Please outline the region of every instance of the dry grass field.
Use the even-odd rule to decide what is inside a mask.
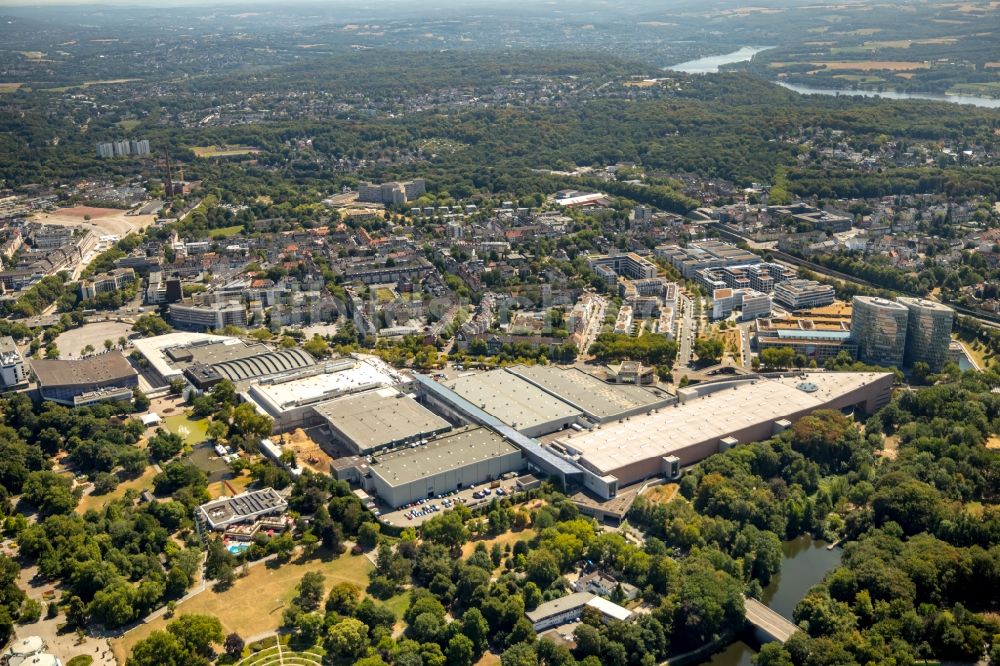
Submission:
[[[276,629],[281,623],[283,610],[295,595],[295,587],[306,572],[321,572],[325,577],[326,590],[339,582],[352,582],[363,588],[367,585],[367,574],[374,567],[366,557],[345,554],[335,559],[326,560],[315,558],[303,563],[297,562],[286,563],[274,568],[264,565],[253,566],[246,577],[240,578],[227,590],[218,593],[210,588],[177,606],[176,615],[187,613],[207,614],[219,617],[225,633],[237,632],[244,637],[252,636]],[[112,641],[112,647],[119,663],[125,663],[127,654],[135,644],[156,630],[162,630],[170,620],[161,616],[146,624],[140,625],[123,636]]]
[[[117,209],[99,208],[83,206],[75,206],[67,208],[61,208],[49,213],[38,214],[32,217],[30,221],[53,225],[68,226],[88,225],[102,234],[112,234],[121,237],[138,230],[150,226],[155,220],[155,215],[126,215],[126,211]],[[84,219],[89,216],[89,220]]]
[[[227,157],[256,154],[261,151],[257,148],[246,146],[223,146],[215,145],[213,146],[196,146],[190,147],[196,157],[202,158]]]

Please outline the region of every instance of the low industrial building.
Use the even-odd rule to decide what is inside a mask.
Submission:
[[[603,423],[644,413],[673,404],[677,399],[665,391],[652,387],[642,387],[628,384],[612,385],[595,376],[576,368],[562,368],[550,365],[512,366],[505,371],[516,375],[552,396],[572,406],[594,423]]]
[[[320,403],[344,396],[407,382],[406,377],[376,357],[357,358],[346,356],[327,361],[294,374],[261,380],[240,393],[242,400],[251,403],[259,412],[273,419],[273,433],[279,433],[301,427],[303,428],[321,424],[324,420],[316,411],[315,406]]]
[[[184,379],[184,370],[195,361],[196,349],[204,346],[217,344],[226,345],[243,345],[242,341],[233,337],[191,332],[175,332],[148,338],[138,338],[132,342],[134,350],[145,360],[144,375],[154,386],[167,386],[171,381]],[[207,358],[198,357],[204,362],[209,362]],[[213,349],[222,349],[220,346]]]
[[[383,449],[420,442],[450,429],[449,422],[423,407],[411,397],[393,388],[380,388],[351,395],[315,405],[316,413],[325,420],[334,438],[358,455],[365,455]]]
[[[287,510],[288,504],[278,492],[271,488],[266,488],[239,494],[233,497],[225,497],[203,504],[197,508],[198,515],[211,530],[222,531],[235,524],[251,523],[262,517],[280,515]]]
[[[207,390],[225,379],[239,386],[247,382],[292,373],[315,366],[316,360],[303,349],[296,347],[274,351],[264,345],[243,345],[242,349],[235,345],[227,345],[228,349],[235,352],[234,357],[216,360],[195,361],[184,370],[185,377],[198,389]]]
[[[39,392],[44,399],[70,406],[81,406],[105,401],[132,400],[132,389],[138,385],[138,373],[120,352],[112,351],[76,360],[35,359],[30,362],[31,368],[38,382]]]
[[[680,465],[689,465],[736,444],[768,439],[782,429],[776,422],[787,420],[791,422],[818,409],[854,409],[869,414],[888,403],[893,377],[890,373],[818,373],[799,374],[775,379],[744,378],[695,386],[679,390],[680,403],[652,414],[603,425],[589,431],[567,433],[552,441],[551,446],[607,482],[607,490],[597,493],[608,498],[616,495],[617,488],[666,473],[669,456],[678,459]]]
[[[598,611],[605,622],[617,621],[622,622],[630,620],[633,616],[633,612],[621,606],[589,592],[576,592],[542,604],[535,609],[524,614],[532,624],[534,630],[538,632],[572,622],[580,619],[584,608],[590,607]]]
[[[521,450],[511,444],[503,437],[489,429],[481,427],[466,427],[444,434],[421,445],[402,448],[373,456],[359,471],[364,489],[377,495],[383,502],[392,507],[399,507],[411,502],[498,479],[505,474],[522,470],[528,462]]]
[[[527,436],[535,437],[554,432],[578,422],[582,415],[580,411],[516,375],[501,369],[462,376],[443,384],[448,388],[475,405],[487,411],[496,418]]]

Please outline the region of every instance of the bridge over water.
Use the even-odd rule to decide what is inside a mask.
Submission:
[[[745,598],[745,614],[747,623],[751,625],[758,634],[761,641],[769,641],[773,640],[785,643],[799,628],[789,620],[756,599]]]

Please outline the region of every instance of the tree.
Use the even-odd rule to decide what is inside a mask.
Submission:
[[[329,653],[342,662],[350,662],[361,656],[368,644],[368,627],[360,621],[354,618],[345,618],[330,627],[325,642],[325,646]]]
[[[462,634],[470,639],[473,645],[474,652],[477,657],[482,655],[486,648],[488,643],[490,632],[489,626],[481,611],[477,608],[471,608],[464,613],[461,619],[462,627]]]
[[[326,340],[317,334],[315,335],[308,341],[303,344],[303,349],[313,356],[321,359],[330,356],[331,352],[329,345]]]
[[[451,510],[435,516],[423,524],[421,531],[423,537],[429,541],[443,545],[450,548],[456,548],[462,545],[468,538],[468,533],[461,514],[456,510]]]
[[[361,590],[358,586],[348,582],[344,582],[336,584],[332,587],[326,601],[326,612],[333,612],[343,615],[354,615],[356,609],[361,595]]]
[[[506,649],[501,655],[501,666],[538,666],[538,656],[534,646],[528,643],[517,643]]]
[[[755,666],[794,666],[791,656],[781,643],[777,642],[770,642],[764,644],[757,655],[753,659]]]
[[[133,325],[133,330],[141,335],[145,337],[164,335],[172,330],[170,326],[160,317],[154,314],[143,314],[138,317]]]
[[[310,612],[318,609],[323,599],[325,577],[322,573],[316,572],[308,572],[304,574],[297,587],[297,593],[296,602],[305,612]]]
[[[471,666],[475,658],[475,652],[473,642],[467,637],[461,634],[457,634],[450,639],[446,652],[448,662],[448,666]]]
[[[380,530],[377,523],[369,522],[365,522],[358,528],[357,543],[366,550],[369,550],[377,544]]]
[[[212,643],[222,643],[224,635],[220,621],[216,617],[196,614],[184,614],[167,626],[167,631],[176,636],[189,652],[204,657],[211,657],[213,653]]]
[[[126,666],[201,666],[206,665],[210,662],[203,657],[190,653],[176,636],[166,631],[154,631],[145,639],[136,644],[126,662]]]
[[[223,645],[224,650],[233,660],[237,659],[241,656],[245,646],[244,640],[243,640],[238,633],[233,632],[226,636]]]
[[[182,450],[184,443],[183,439],[177,434],[158,428],[153,436],[147,441],[147,448],[153,458],[159,461],[166,461],[176,456]]]
[[[37,508],[43,517],[58,514],[65,514],[73,511],[79,500],[80,489],[72,490],[72,478],[49,471],[37,471],[29,474],[24,484],[24,496],[26,500]]]
[[[724,350],[724,345],[721,338],[701,338],[695,341],[694,350],[700,361],[707,363],[715,363],[721,360]]]
[[[559,563],[555,556],[550,552],[546,550],[534,550],[529,553],[526,564],[526,572],[529,579],[537,584],[541,589],[547,589],[560,575],[560,570]]]

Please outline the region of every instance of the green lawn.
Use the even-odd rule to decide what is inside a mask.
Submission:
[[[120,121],[115,124],[125,131],[129,132],[133,130],[142,123],[141,121],[134,119],[129,119]]]
[[[237,225],[233,226],[214,229],[209,232],[209,236],[213,239],[226,238],[240,234],[244,228],[242,225]]]

